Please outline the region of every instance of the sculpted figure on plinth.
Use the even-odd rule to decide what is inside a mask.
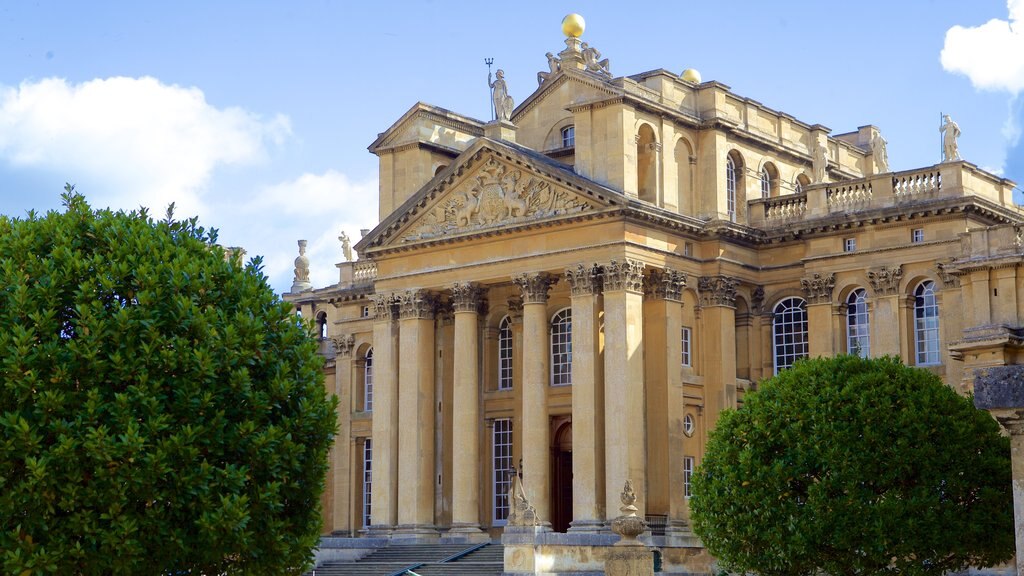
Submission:
[[[546,55],[549,68],[549,71],[545,72],[538,72],[537,77],[538,85],[541,85],[560,71],[560,66],[561,64],[559,58],[555,57],[550,51]]]
[[[825,181],[827,173],[828,157],[828,147],[816,141],[812,146],[813,161],[812,166],[813,177],[815,183],[821,183]]]
[[[944,123],[939,127],[943,137],[943,162],[948,162],[960,159],[957,140],[961,132],[956,122],[952,120],[949,115],[943,115]]]
[[[586,70],[606,77],[611,78],[609,58],[601,59],[601,54],[598,50],[587,43],[583,41],[581,48],[584,60]]]
[[[509,514],[507,520],[508,525],[515,526],[540,526],[540,520],[537,515],[536,509],[529,503],[524,491],[521,480],[515,468],[510,471],[511,477],[510,477],[508,497],[509,503]]]
[[[872,154],[876,167],[878,173],[888,172],[887,142],[876,129],[871,141],[871,148]]]
[[[489,73],[488,80],[489,86],[492,90],[492,99],[494,107],[495,116],[497,120],[505,121],[509,121],[514,107],[514,102],[508,92],[507,85],[504,78],[504,73],[502,69],[496,71],[496,77],[492,82],[492,77]]]

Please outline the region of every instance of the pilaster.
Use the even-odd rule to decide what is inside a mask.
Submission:
[[[336,353],[335,360],[335,377],[332,391],[339,399],[337,418],[338,433],[332,449],[332,471],[331,475],[333,503],[330,532],[347,532],[352,529],[351,520],[352,502],[349,498],[351,484],[354,479],[352,470],[348,465],[351,455],[350,437],[351,433],[351,417],[353,408],[352,373],[353,368],[352,357],[354,342],[353,334],[337,336],[333,338]]]
[[[644,263],[626,258],[624,262],[612,261],[604,267],[605,387],[605,511],[616,510],[620,499],[619,488],[630,478],[639,486],[646,486],[646,468],[644,412],[643,281]],[[646,510],[646,499],[637,504],[641,511]]]
[[[883,266],[870,269],[866,272],[873,295],[873,318],[887,318],[896,319],[898,324],[902,324],[899,287],[903,274],[902,266],[898,265],[894,267]],[[876,322],[869,323],[870,339],[872,356],[892,355],[899,357],[901,353],[901,334],[902,326],[894,326],[890,323]]]
[[[832,324],[832,295],[835,283],[835,274],[824,275],[816,273],[800,280],[808,305],[808,334],[817,336],[808,339],[808,355],[812,358],[823,356],[828,357],[835,354]]]
[[[393,294],[379,294],[374,297],[375,318],[373,326],[374,358],[374,402],[371,425],[373,442],[372,463],[373,478],[371,492],[373,505],[371,511],[371,524],[367,530],[369,536],[388,536],[397,524],[398,496],[398,436],[399,432],[398,375],[399,351],[398,347],[397,300]]]
[[[704,357],[718,360],[706,362],[704,367],[705,397],[705,416],[708,429],[713,429],[722,410],[736,407],[736,372],[735,301],[737,293],[738,279],[726,276],[700,277],[698,282],[705,346]]]

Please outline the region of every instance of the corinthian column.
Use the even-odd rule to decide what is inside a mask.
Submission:
[[[452,527],[449,533],[460,540],[481,541],[489,540],[488,535],[481,531],[479,519],[480,468],[479,361],[479,311],[481,303],[481,289],[473,283],[456,283],[452,288],[452,301],[454,308],[454,366],[452,456],[453,462]]]
[[[569,532],[598,532],[603,526],[603,485],[600,481],[603,459],[598,447],[598,434],[597,419],[603,407],[598,387],[600,383],[598,360],[598,298],[601,282],[601,269],[597,265],[587,266],[581,264],[574,268],[566,269],[565,276],[571,287],[572,327],[572,388],[573,468],[573,517]]]
[[[638,486],[646,486],[644,411],[643,282],[644,263],[628,259],[620,263],[614,260],[604,267],[604,317],[605,339],[604,373],[605,425],[605,510],[610,513],[618,508],[621,488],[629,478]],[[641,494],[636,504],[642,514],[646,511],[646,497]]]
[[[550,286],[556,281],[555,277],[547,273],[517,275],[512,281],[521,289],[523,301],[523,386],[522,431],[523,447],[522,451],[523,485],[530,495],[538,516],[544,526],[550,528],[550,466],[550,425],[547,401],[548,357],[548,322],[546,308]]]
[[[368,536],[387,536],[397,523],[398,485],[398,349],[397,302],[392,294],[378,294],[374,298],[376,314],[373,326],[374,360],[374,400],[372,416],[372,451],[371,524],[368,528]]]
[[[808,334],[818,335],[808,341],[808,356],[812,358],[821,356],[828,357],[835,355],[832,320],[832,295],[835,283],[835,274],[823,275],[816,273],[800,280],[808,305]]]
[[[413,539],[432,539],[438,537],[434,522],[434,417],[433,410],[434,388],[434,314],[437,302],[433,295],[423,290],[406,291],[400,298],[400,344],[402,357],[399,369],[399,411],[398,526],[392,538]]]

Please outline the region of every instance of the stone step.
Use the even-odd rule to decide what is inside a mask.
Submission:
[[[503,572],[503,563],[484,562],[484,563],[455,562],[453,563],[441,563],[425,565],[419,568],[415,569],[416,574],[423,576],[500,576]]]

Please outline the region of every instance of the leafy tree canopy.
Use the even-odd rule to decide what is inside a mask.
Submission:
[[[894,358],[864,359],[852,355],[803,361],[765,381],[758,391],[747,396],[741,409],[723,412],[708,442],[705,457],[694,478],[691,514],[694,529],[724,569],[769,576],[825,574],[858,576],[884,574],[937,575],[971,566],[989,566],[1011,559],[1014,549],[1009,439],[1000,436],[997,423],[926,370],[907,367]]]
[[[217,232],[204,230],[195,219],[153,221],[144,209],[130,213],[94,210],[69,186],[64,196],[65,210],[18,219],[0,217],[0,569],[4,574],[296,574],[307,564],[320,528],[319,502],[334,425],[335,398],[326,399],[315,341],[268,286],[257,258],[244,267],[214,244]]]

